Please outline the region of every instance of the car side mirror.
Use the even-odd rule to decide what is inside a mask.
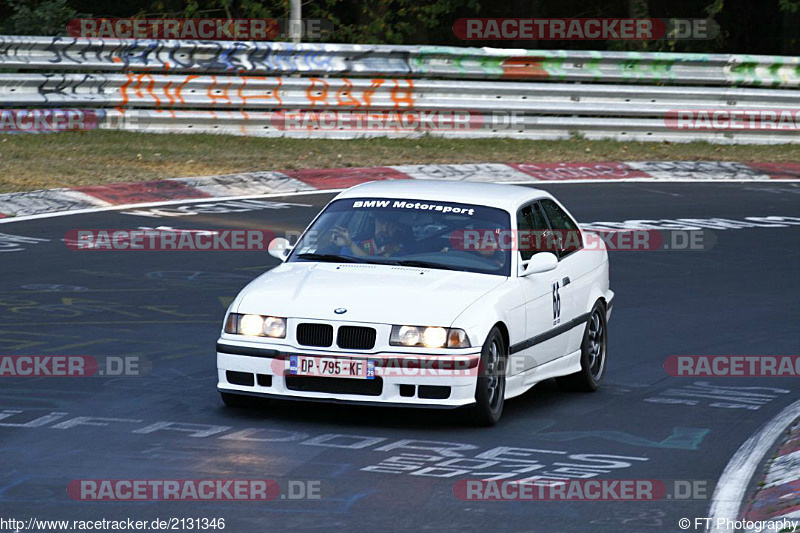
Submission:
[[[554,253],[546,252],[539,252],[532,256],[532,258],[526,264],[522,264],[523,270],[520,274],[521,277],[528,276],[533,274],[549,272],[556,269],[558,265],[558,258]]]
[[[282,261],[285,261],[291,251],[292,247],[287,239],[283,238],[274,238],[270,243],[268,247],[268,252],[271,256],[276,258]]]

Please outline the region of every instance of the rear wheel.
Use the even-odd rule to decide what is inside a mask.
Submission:
[[[581,351],[581,371],[567,376],[557,378],[558,385],[565,390],[585,392],[592,392],[597,390],[602,382],[606,372],[607,346],[607,326],[605,306],[599,300],[593,308],[585,328]]]
[[[475,396],[476,404],[471,407],[470,414],[471,421],[476,425],[483,426],[495,425],[500,418],[503,411],[506,380],[505,369],[507,358],[507,352],[503,336],[498,328],[494,327],[489,334],[486,341],[483,345]]]

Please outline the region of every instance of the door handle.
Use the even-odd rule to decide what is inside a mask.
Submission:
[[[564,287],[570,284],[571,281],[569,277],[564,277],[562,281],[562,286],[564,286]]]

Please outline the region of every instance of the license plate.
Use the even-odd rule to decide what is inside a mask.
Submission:
[[[305,376],[314,376],[348,378],[361,379],[374,379],[374,362],[370,360],[333,358],[294,355],[289,358],[288,373],[292,375]]]

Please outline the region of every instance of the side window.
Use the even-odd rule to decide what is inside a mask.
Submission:
[[[541,243],[541,236],[547,232],[548,228],[547,222],[538,203],[539,202],[523,207],[518,213],[517,223],[518,229],[517,240],[517,244],[523,260],[529,260],[537,251],[542,251],[536,243]]]
[[[550,199],[544,199],[541,203],[553,230],[559,251],[559,257],[563,257],[572,252],[580,249],[583,247],[581,234],[578,226],[563,209]]]

